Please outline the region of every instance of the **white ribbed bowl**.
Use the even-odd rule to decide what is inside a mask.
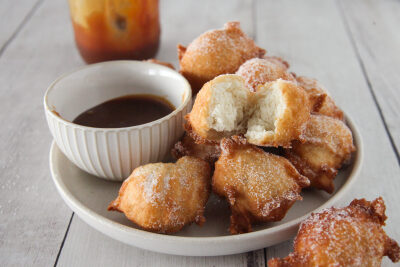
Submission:
[[[78,70],[62,76],[52,83],[47,90],[44,99],[45,113],[50,130],[59,148],[71,161],[84,171],[108,180],[121,181],[128,177],[134,168],[147,163],[162,161],[169,153],[172,146],[182,136],[184,117],[191,109],[191,89],[186,79],[177,72],[161,65],[137,61],[110,61],[86,66]],[[82,112],[105,101],[129,94],[150,94],[162,96],[169,100],[176,108],[172,113],[158,120],[145,124],[131,127],[119,128],[95,128],[78,125],[71,122]]]

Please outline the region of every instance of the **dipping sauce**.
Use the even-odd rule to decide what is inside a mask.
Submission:
[[[159,96],[144,94],[138,95],[129,95],[116,98],[110,100],[96,106],[82,113],[72,121],[74,123],[85,126],[100,128],[117,128],[134,126],[143,124],[157,120],[171,113],[175,108],[169,101]]]

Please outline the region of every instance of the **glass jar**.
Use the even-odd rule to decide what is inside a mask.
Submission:
[[[159,45],[160,32],[159,15],[159,0],[69,0],[71,17],[75,35],[76,44],[83,59],[88,63],[93,63],[102,61],[122,59],[133,59],[140,60],[154,57],[157,52]]]

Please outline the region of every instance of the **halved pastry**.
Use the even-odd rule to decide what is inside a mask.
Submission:
[[[129,178],[125,180],[121,187],[117,199],[110,203],[108,210],[116,210],[124,213],[127,218],[139,226],[149,231],[164,233],[172,233],[178,231],[190,223],[195,222],[201,225],[206,220],[203,216],[205,206],[210,193],[210,167],[208,163],[200,159],[186,156],[180,159],[175,163],[159,163],[149,164],[136,168],[132,173]]]
[[[276,146],[290,147],[292,140],[300,139],[310,115],[310,108],[307,95],[304,90],[292,82],[279,79],[259,87],[257,93],[251,93],[246,87],[243,78],[237,75],[228,74],[219,76],[204,85],[196,99],[192,111],[187,116],[187,130],[197,143],[218,142],[225,137],[244,134],[250,143],[262,146]]]
[[[310,116],[310,107],[307,95],[305,91],[292,82],[279,79],[273,82],[270,82],[258,87],[253,99],[252,109],[247,124],[247,132],[244,134],[250,143],[262,146],[275,146],[290,147],[293,140],[302,139],[302,135]]]
[[[186,49],[183,45],[178,45],[178,54],[180,66],[180,71],[188,80],[192,87],[193,93],[197,93],[204,84],[215,77],[222,74],[234,73],[246,60],[256,57],[260,57],[265,54],[265,50],[256,46],[253,40],[246,35],[240,28],[240,22],[229,22],[225,24],[223,29],[213,30],[208,31],[202,34],[190,43]]]
[[[273,267],[297,267],[302,266],[306,267],[319,266],[381,266],[382,258],[387,255],[394,263],[400,261],[400,248],[396,241],[387,236],[385,232],[382,228],[385,224],[386,217],[385,212],[386,207],[382,198],[378,198],[371,202],[364,199],[356,199],[351,202],[349,206],[342,208],[332,208],[326,209],[318,213],[314,213],[302,223],[294,242],[294,252],[282,259],[274,258],[268,261],[268,266]]]
[[[188,124],[185,128],[197,143],[212,142],[218,142],[224,137],[229,137],[233,135],[244,134],[246,130],[246,126],[250,103],[250,93],[244,84],[244,79],[238,75],[230,74],[221,75],[206,83],[200,91],[197,96],[191,112],[186,117]]]
[[[323,115],[311,115],[310,121],[308,122],[306,130],[303,136],[304,138],[303,143],[295,140],[292,144],[292,148],[285,151],[286,156],[303,175],[309,178],[311,182],[311,186],[324,190],[329,193],[334,192],[334,186],[333,182],[338,170],[344,163],[350,159],[353,151],[355,151],[352,134],[350,130],[343,121]]]
[[[225,198],[229,201],[232,213],[231,218],[230,232],[233,234],[250,232],[252,223],[259,222],[278,221],[282,219],[295,201],[302,199],[300,192],[302,188],[309,185],[309,180],[300,174],[289,161],[282,157],[268,153],[253,145],[246,144],[246,139],[234,136],[233,139],[222,139],[221,144],[222,153],[215,165],[215,169],[212,181],[212,188],[215,193]]]

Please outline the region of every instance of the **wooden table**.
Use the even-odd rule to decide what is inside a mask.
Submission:
[[[50,176],[48,161],[48,153],[52,139],[45,120],[42,103],[42,97],[48,85],[60,75],[84,64],[75,47],[68,9],[67,0],[1,0],[0,7],[0,214],[0,266],[265,266],[267,259],[276,256],[286,256],[291,249],[291,241],[272,247],[237,255],[214,257],[182,257],[159,254],[128,246],[111,239],[91,228],[76,216],[64,203],[57,193]],[[239,20],[244,30],[272,55],[281,56],[290,62],[292,72],[318,78],[328,89],[336,101],[355,122],[360,130],[365,148],[364,160],[360,178],[352,190],[339,205],[344,205],[354,198],[364,197],[370,200],[381,195],[386,202],[388,216],[386,232],[400,242],[400,154],[400,74],[400,2],[392,0],[366,0],[258,1],[254,0],[194,1],[161,0],[162,42],[157,58],[177,64],[176,46],[178,42],[185,45],[201,33],[209,29],[222,27],[223,23],[232,20]],[[385,259],[382,265],[390,266],[389,260]]]

